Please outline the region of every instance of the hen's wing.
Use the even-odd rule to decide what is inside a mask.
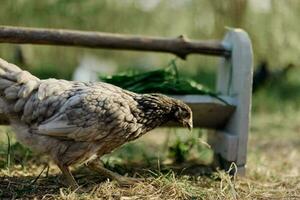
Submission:
[[[137,104],[131,96],[125,93],[121,89],[105,84],[96,84],[91,87],[86,88],[87,92],[76,93],[66,101],[57,113],[47,120],[39,124],[32,132],[36,133],[56,137],[78,141],[94,141],[99,140],[111,134],[127,137],[132,134],[139,134],[142,130],[142,125],[138,123],[136,118],[137,114],[136,104]]]

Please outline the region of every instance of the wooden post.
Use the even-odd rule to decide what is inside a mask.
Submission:
[[[214,131],[209,134],[209,142],[213,147],[215,154],[215,162],[220,168],[228,169],[233,161],[237,167],[237,173],[241,175],[245,174],[245,169],[249,128],[251,107],[252,88],[253,60],[252,62],[253,55],[251,42],[247,33],[240,29],[230,29],[228,32],[223,41],[223,45],[231,49],[231,57],[221,59],[221,64],[218,71],[217,78],[217,90],[220,94],[229,96],[236,99],[236,109],[224,128]]]

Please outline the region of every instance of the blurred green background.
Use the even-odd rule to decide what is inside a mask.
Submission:
[[[226,31],[225,27],[240,27],[248,32],[252,40],[255,55],[254,59],[255,67],[261,60],[268,60],[270,69],[280,69],[289,63],[299,64],[300,40],[300,28],[297,24],[300,16],[300,2],[296,0],[229,0],[225,1],[217,0],[111,0],[20,0],[2,0],[0,8],[0,24],[5,25],[50,28],[61,28],[119,33],[171,37],[176,37],[183,34],[192,39],[204,40],[209,39],[222,39]],[[80,60],[84,55],[89,54],[115,62],[119,71],[140,67],[144,69],[152,69],[166,66],[174,56],[169,54],[123,51],[115,51],[67,47],[22,45],[22,49],[26,60],[26,68],[33,73],[43,78],[51,77],[71,79],[73,71],[78,65]],[[267,105],[254,102],[254,109],[265,109],[274,110],[274,106],[279,109],[282,102],[288,102],[293,108],[298,105],[297,101],[300,97],[297,93],[300,83],[296,72],[277,82],[276,87],[271,83],[264,92],[260,92],[256,95],[259,103],[266,98],[270,100]],[[216,57],[192,55],[185,61],[178,60],[179,71],[192,77],[212,88],[214,81],[213,73],[219,61]],[[0,57],[16,63],[14,54],[16,45],[10,44],[0,44]]]

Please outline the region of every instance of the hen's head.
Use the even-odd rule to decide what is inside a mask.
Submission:
[[[169,118],[164,118],[172,121],[177,122],[190,129],[190,131],[193,127],[192,111],[188,105],[181,101],[162,94],[155,93],[152,93],[148,94],[144,94],[138,101],[141,106],[147,111],[144,111],[151,114],[153,118],[153,113],[158,113],[155,111],[160,110],[164,111],[163,112],[167,113],[168,117]],[[149,112],[149,110],[151,111],[153,112]]]
[[[190,130],[192,130],[193,126],[192,112],[189,106],[182,102],[176,100],[176,102],[174,106],[173,107],[174,113],[174,117],[176,121],[180,123],[185,127],[186,127]]]

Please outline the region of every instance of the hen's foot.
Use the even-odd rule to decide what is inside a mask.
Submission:
[[[92,170],[96,172],[105,177],[109,178],[109,179],[117,181],[119,185],[124,186],[129,186],[137,183],[142,181],[141,179],[128,177],[123,176],[111,171],[107,169],[98,162],[94,161],[93,161],[89,163],[88,164],[87,166]]]
[[[142,181],[142,179],[136,178],[127,177],[119,175],[119,177],[115,177],[115,179],[121,187],[122,186],[130,186],[138,183]]]

